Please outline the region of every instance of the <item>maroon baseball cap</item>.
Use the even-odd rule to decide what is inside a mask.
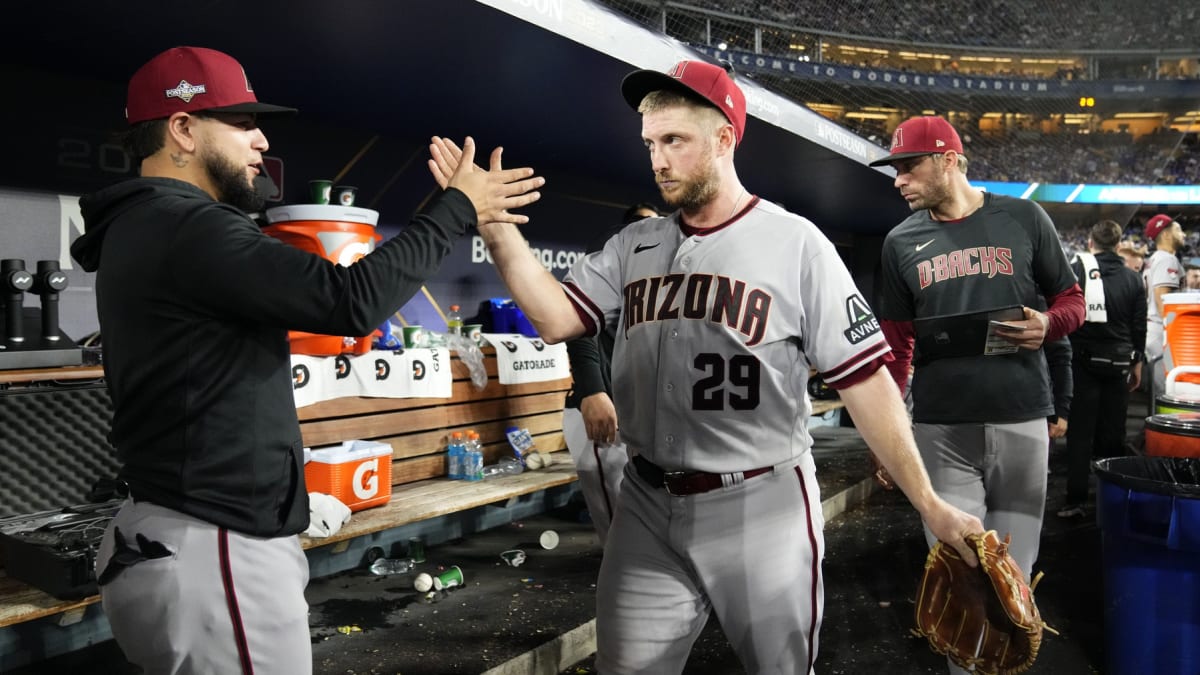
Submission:
[[[1165,214],[1157,214],[1147,220],[1144,230],[1144,236],[1150,241],[1154,241],[1161,232],[1169,227],[1174,223],[1174,219]]]
[[[168,117],[177,112],[215,111],[221,112],[253,113],[263,116],[296,114],[296,109],[262,103],[258,101],[241,65],[229,55],[212,49],[185,46],[173,48],[159,54],[136,71],[129,81],[126,108],[126,117],[129,124]]]
[[[889,156],[870,162],[868,166],[880,166],[899,160],[953,150],[959,154],[964,154],[960,137],[954,128],[945,119],[935,116],[924,116],[909,119],[897,126],[893,133]]]
[[[627,75],[622,81],[621,91],[628,104],[636,111],[645,95],[657,90],[670,90],[693,96],[697,95],[719,109],[734,127],[738,145],[742,141],[746,122],[746,101],[743,93],[723,67],[703,61],[685,60],[677,63],[665,73],[652,70],[638,70]]]

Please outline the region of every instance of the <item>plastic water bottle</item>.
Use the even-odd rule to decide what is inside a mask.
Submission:
[[[472,429],[467,431],[467,439],[465,446],[463,472],[463,477],[465,480],[472,481],[482,480],[484,476],[483,469],[483,455],[478,433]]]
[[[414,560],[406,558],[379,558],[372,563],[369,569],[374,575],[383,575],[405,573],[411,571],[414,566]]]
[[[448,465],[448,478],[457,480],[465,478],[464,468],[466,463],[466,448],[464,438],[462,432],[455,431],[451,433],[449,442],[447,447]]]
[[[513,457],[506,457],[499,460],[496,464],[484,466],[483,469],[484,478],[501,475],[513,475],[520,474],[523,470],[523,466],[520,460]]]
[[[454,335],[462,335],[463,327],[463,320],[460,311],[460,305],[451,305],[446,316],[447,328],[447,334]]]

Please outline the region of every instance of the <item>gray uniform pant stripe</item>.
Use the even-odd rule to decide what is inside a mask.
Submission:
[[[230,531],[173,510],[145,502],[126,502],[106,531],[97,556],[97,570],[105,569],[113,553],[113,527],[119,527],[130,545],[138,533],[163,544],[172,552],[171,556],[136,563],[100,589],[103,606],[113,632],[127,659],[156,675],[180,675],[252,672],[256,675],[310,675],[313,667],[304,589],[308,581],[308,564],[297,537],[260,538]],[[238,648],[237,623],[244,634],[242,651]],[[221,533],[226,537],[226,555],[222,558]],[[244,668],[242,654],[249,663]]]
[[[625,444],[620,442],[605,446],[598,446],[588,438],[582,413],[576,408],[564,408],[562,425],[565,440],[576,469],[582,494],[602,547],[604,547],[620,491],[625,464],[629,461]]]
[[[713,611],[748,673],[808,673],[817,652],[817,640],[824,603],[822,565],[824,555],[823,520],[813,458],[806,453],[792,466],[702,494],[675,498],[661,488],[650,488],[628,464],[597,585],[597,669],[607,675],[651,674],[670,675],[682,672],[692,646]]]
[[[1049,442],[1047,422],[1043,417],[1028,421],[1000,424],[980,423],[943,425],[914,423],[914,435],[935,492],[949,503],[982,519],[985,529],[995,529],[1002,539],[1009,533],[1012,537],[1010,552],[1028,578],[1038,554],[1046,498]],[[948,661],[949,672],[955,675],[965,672]],[[931,547],[935,540],[929,530],[924,528],[927,541]]]

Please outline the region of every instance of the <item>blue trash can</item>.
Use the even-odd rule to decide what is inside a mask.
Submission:
[[[1097,522],[1102,534],[1106,652],[1107,672],[1111,675],[1195,675],[1200,672],[1200,458],[1151,457],[1121,457],[1096,461],[1093,466],[1098,478]]]

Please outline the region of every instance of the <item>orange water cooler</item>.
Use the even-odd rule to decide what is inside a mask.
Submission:
[[[1191,400],[1200,400],[1200,293],[1192,292],[1168,293],[1163,297],[1164,353],[1162,366],[1167,374],[1166,395]]]
[[[349,266],[372,250],[381,237],[375,230],[379,214],[374,210],[350,206],[309,204],[270,208],[265,213],[270,224],[262,229],[265,233],[295,247],[314,253],[343,266]],[[363,354],[369,351],[371,346],[370,336],[334,336],[295,331],[289,331],[292,353],[320,356],[347,354]]]
[[[390,499],[392,491],[392,447],[388,443],[360,440],[350,440],[338,445],[312,449],[308,455],[309,459],[304,468],[307,491],[332,495],[348,506],[352,512],[375,506],[386,504]]]

